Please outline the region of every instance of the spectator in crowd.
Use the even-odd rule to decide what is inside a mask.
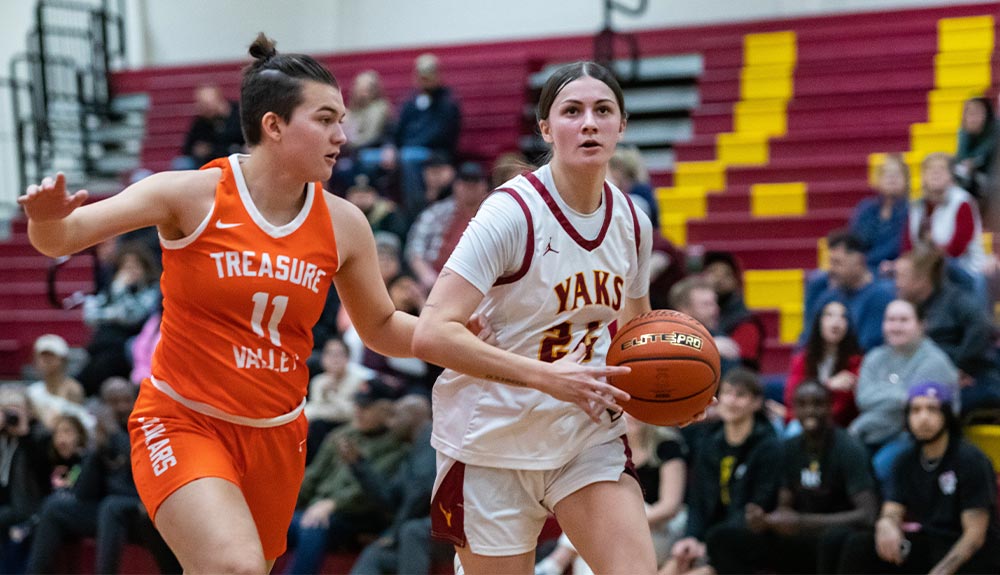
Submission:
[[[453,186],[456,176],[456,170],[449,155],[439,152],[433,152],[423,164],[422,173],[424,188],[424,198],[423,205],[428,206],[451,196]]]
[[[716,294],[719,308],[718,332],[733,340],[739,348],[739,359],[743,366],[755,371],[759,371],[766,338],[764,327],[759,317],[748,310],[744,302],[742,270],[736,256],[728,252],[717,252],[713,251],[705,254],[703,261],[703,274],[708,279]]]
[[[340,337],[330,337],[324,346],[321,358],[323,372],[313,377],[310,383],[309,395],[304,411],[309,423],[307,446],[307,464],[311,461],[326,435],[335,428],[351,420],[355,407],[353,398],[366,381],[372,378],[374,374],[369,370],[350,360],[348,348]]]
[[[693,471],[687,492],[688,516],[685,537],[673,545],[670,559],[661,573],[675,574],[704,571],[705,566],[715,557],[714,546],[716,533],[725,533],[727,527],[745,525],[745,509],[751,503],[768,513],[776,506],[780,477],[780,450],[774,429],[763,414],[763,389],[754,372],[738,367],[724,376],[718,392],[718,412],[723,424],[714,426],[709,435],[693,453],[694,457]],[[699,425],[713,425],[707,422]]]
[[[49,435],[41,424],[32,421],[31,410],[25,387],[18,383],[0,383],[0,461],[5,462],[0,468],[0,564],[6,573],[17,572],[21,565],[20,551],[17,544],[24,540],[17,532],[18,528],[24,529],[26,524],[37,511],[44,495],[49,481],[39,481],[39,475],[45,472],[41,464],[45,458]]]
[[[410,231],[406,248],[406,260],[426,294],[434,284],[440,271],[457,244],[468,223],[476,213],[480,205],[490,192],[486,175],[478,163],[466,162],[460,166],[453,188],[453,196],[431,205],[420,214]]]
[[[670,293],[670,307],[693,318],[702,324],[713,336],[721,357],[721,365],[723,376],[730,369],[740,364],[740,346],[731,338],[719,332],[719,316],[720,312],[716,293],[708,279],[699,275],[686,278],[675,284]]]
[[[944,271],[945,263],[943,254],[934,246],[918,246],[897,260],[895,267],[895,280],[899,296],[918,307],[925,318],[926,334],[951,360],[959,370],[962,409],[967,412],[973,408],[995,405],[1000,401],[1000,376],[998,372],[994,328],[989,318],[978,304],[970,299],[967,293],[957,288],[948,280]]]
[[[837,566],[843,545],[854,527],[871,527],[877,512],[878,498],[864,447],[843,430],[831,424],[831,391],[817,381],[807,380],[795,390],[794,405],[802,423],[803,433],[784,442],[778,507],[769,514],[754,502],[746,505],[746,524],[721,526],[709,543],[713,566],[718,573],[753,573],[763,571],[785,573],[833,573]]]
[[[955,394],[958,389],[958,372],[945,353],[926,336],[924,330],[924,316],[913,304],[904,300],[894,300],[885,311],[884,324],[885,344],[870,351],[863,360],[856,390],[856,401],[861,414],[849,426],[850,432],[861,440],[875,457],[873,461],[877,480],[884,486],[891,471],[892,461],[906,445],[905,438],[898,438],[904,429],[907,393],[910,388],[925,381],[937,381],[952,388]]]
[[[894,291],[890,282],[877,280],[866,264],[866,247],[861,239],[849,232],[841,230],[828,234],[829,258],[829,273],[825,277],[821,275],[811,279],[807,287],[804,325],[811,327],[822,309],[828,301],[835,299],[844,302],[848,309],[851,321],[857,331],[858,342],[863,350],[868,350],[882,344],[882,318],[887,305],[894,298]]]
[[[94,331],[87,348],[89,359],[78,377],[88,395],[96,395],[100,383],[112,376],[129,377],[132,365],[126,349],[126,341],[140,331],[144,323],[159,307],[161,298],[158,285],[159,269],[149,251],[139,244],[125,244],[120,247],[116,262],[114,278],[108,290],[88,297],[84,303],[83,319]]]
[[[374,470],[369,460],[345,443],[341,453],[342,458],[350,464],[352,472],[383,514],[392,518],[392,522],[376,541],[366,546],[352,568],[351,575],[376,575],[389,574],[426,575],[430,573],[433,545],[431,539],[430,500],[436,473],[436,454],[430,444],[431,428],[431,406],[427,398],[417,395],[407,395],[396,401],[388,425],[391,433],[410,446],[408,454],[394,475],[388,476]],[[449,546],[443,546],[446,553],[452,552]]]
[[[900,456],[892,474],[892,488],[887,496],[873,534],[869,531],[852,535],[845,546],[838,573],[1000,573],[1000,530],[998,526],[996,477],[990,460],[978,449],[963,439],[952,402],[955,397],[951,386],[929,381],[909,389],[906,409],[907,429],[916,443]]]
[[[685,251],[675,245],[660,233],[654,229],[650,259],[650,290],[649,294],[652,309],[666,309],[670,307],[669,297],[673,287],[687,276],[688,265]]]
[[[685,443],[677,431],[670,428],[661,428],[663,433],[658,433],[658,428],[642,422],[626,414],[627,436],[636,475],[643,490],[647,520],[650,528],[656,555],[657,566],[663,565],[669,557],[673,546],[684,534],[687,518],[684,501],[687,471]],[[571,564],[573,575],[593,575],[593,571],[579,555],[567,536],[563,534],[559,539],[556,549],[535,566],[535,575],[562,575]]]
[[[793,356],[785,384],[784,401],[787,409],[786,414],[788,422],[796,419],[794,399],[797,387],[805,381],[813,380],[819,382],[829,390],[831,415],[834,423],[841,427],[847,427],[856,416],[855,391],[863,355],[853,330],[846,306],[840,301],[832,300],[824,305],[817,320],[813,322],[805,347]]]
[[[982,270],[986,258],[981,239],[982,228],[978,206],[970,194],[954,183],[951,171],[952,157],[944,153],[933,153],[926,156],[922,164],[923,196],[910,204],[907,231],[904,235],[903,248],[904,253],[919,244],[936,246],[948,255],[948,276],[977,294],[982,302],[986,303],[986,285]]]
[[[491,172],[490,183],[491,189],[500,188],[503,184],[526,171],[532,171],[533,166],[529,164],[527,159],[524,154],[518,151],[501,153],[494,161]]]
[[[398,165],[401,179],[402,194],[407,213],[412,217],[419,213],[425,206],[421,167],[433,152],[441,152],[453,161],[457,149],[461,122],[460,108],[450,89],[441,83],[438,57],[426,52],[415,59],[414,76],[417,90],[402,106],[393,138],[392,144],[383,148],[382,165],[391,169]]]
[[[866,263],[874,275],[880,273],[882,262],[891,262],[900,255],[902,239],[906,227],[910,185],[910,177],[909,168],[901,154],[887,154],[884,160],[878,167],[876,174],[876,184],[877,196],[863,199],[854,210],[850,223],[850,230],[866,247]]]
[[[365,174],[370,178],[374,176],[381,160],[382,148],[389,131],[392,118],[392,110],[389,102],[383,94],[381,79],[375,70],[366,70],[359,73],[354,79],[348,103],[348,113],[345,118],[344,131],[350,146],[350,154],[358,165],[352,170],[356,174]],[[342,169],[339,161],[336,170]]]
[[[395,235],[401,243],[405,240],[408,224],[405,217],[394,202],[380,195],[377,189],[370,185],[366,176],[357,176],[354,185],[347,189],[345,198],[360,209],[365,216],[371,228],[373,233],[386,232]]]
[[[132,368],[129,378],[134,385],[140,385],[143,380],[151,376],[152,368],[152,360],[155,349],[161,338],[162,305],[157,305],[156,310],[149,316],[136,336],[129,341],[128,345],[129,353],[132,363]]]
[[[244,137],[241,129],[238,105],[224,97],[220,88],[214,85],[201,85],[194,91],[194,105],[196,114],[191,123],[182,148],[182,154],[173,160],[172,168],[176,170],[188,170],[197,169],[209,161],[241,151],[244,146]]]
[[[608,179],[622,191],[629,195],[634,204],[645,212],[650,219],[654,230],[659,230],[659,205],[653,193],[653,189],[649,182],[649,175],[644,165],[642,156],[638,148],[619,145],[609,162]]]
[[[994,158],[997,151],[997,128],[995,115],[991,101],[984,97],[975,97],[964,102],[961,126],[958,133],[957,151],[955,157],[954,173],[956,181],[960,186],[978,198],[982,198],[992,175]]]
[[[351,471],[350,466],[340,455],[343,443],[347,443],[370,463],[374,471],[388,476],[393,474],[406,455],[406,447],[386,426],[397,391],[377,378],[366,383],[355,396],[355,413],[352,423],[328,435],[311,464],[307,467],[298,499],[298,509],[295,513],[289,529],[289,543],[294,549],[287,573],[317,573],[327,549],[349,547],[357,544],[359,535],[376,535],[387,526],[388,521]]]
[[[120,565],[122,550],[126,541],[141,543],[151,551],[162,573],[180,573],[180,566],[156,531],[139,499],[131,473],[130,456],[131,451],[127,429],[127,421],[136,396],[136,388],[124,378],[115,377],[105,381],[101,387],[101,401],[110,413],[101,421],[105,429],[95,450],[84,459],[79,476],[71,491],[51,495],[42,507],[28,559],[28,573],[58,573],[60,550],[65,543],[87,537],[94,537],[96,541],[95,573],[117,573]]]
[[[39,421],[51,430],[57,417],[66,414],[70,414],[83,421],[88,429],[93,429],[94,419],[83,406],[84,394],[82,385],[74,378],[67,375],[69,346],[63,338],[54,334],[46,334],[39,337],[34,343],[34,367],[42,379],[27,386],[27,394],[35,414]]]

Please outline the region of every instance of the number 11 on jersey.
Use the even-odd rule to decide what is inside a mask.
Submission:
[[[262,327],[262,323],[269,300],[273,308],[267,327],[271,343],[276,346],[281,347],[279,327],[280,322],[286,310],[288,302],[288,296],[274,296],[272,300],[269,293],[263,292],[256,292],[252,297],[254,304],[251,320],[251,327],[254,333],[261,337],[264,337],[264,332]]]

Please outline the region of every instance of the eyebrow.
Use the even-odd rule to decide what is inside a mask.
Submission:
[[[338,115],[346,113],[346,110],[339,110],[333,107],[324,105],[316,110],[317,113],[322,112],[330,112],[336,115]]]
[[[574,99],[563,100],[560,104],[566,104],[570,103],[575,104],[582,105],[584,102]],[[616,104],[615,101],[607,98],[603,98],[594,102],[595,104],[608,103],[612,103]]]

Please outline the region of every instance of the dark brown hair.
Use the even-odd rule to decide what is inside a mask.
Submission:
[[[594,78],[606,84],[613,92],[623,118],[627,117],[623,92],[619,83],[612,72],[604,66],[591,61],[582,61],[565,65],[553,72],[542,88],[535,117],[539,120],[547,120],[552,106],[556,97],[566,85],[575,80],[585,76]]]
[[[273,112],[286,121],[290,119],[292,112],[303,101],[302,92],[303,81],[313,81],[330,85],[339,89],[339,85],[329,70],[310,56],[302,54],[278,54],[275,48],[275,42],[261,32],[249,48],[249,54],[256,60],[244,68],[241,89],[240,114],[242,131],[247,145],[252,146],[261,143],[261,120],[267,112]]]

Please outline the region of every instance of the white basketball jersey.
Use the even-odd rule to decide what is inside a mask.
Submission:
[[[573,213],[556,193],[548,165],[535,172],[516,177],[489,197],[468,227],[446,266],[472,283],[486,295],[477,311],[492,324],[500,348],[541,361],[554,361],[572,351],[581,341],[589,349],[585,363],[603,366],[610,341],[609,325],[617,319],[627,298],[640,298],[648,292],[648,263],[652,233],[648,217],[635,210],[627,196],[606,182],[601,207],[589,216]],[[433,388],[434,416],[432,443],[438,451],[467,464],[518,469],[554,469],[564,465],[584,449],[625,435],[624,422],[605,413],[600,424],[595,424],[580,407],[536,390],[484,380],[446,369]]]

